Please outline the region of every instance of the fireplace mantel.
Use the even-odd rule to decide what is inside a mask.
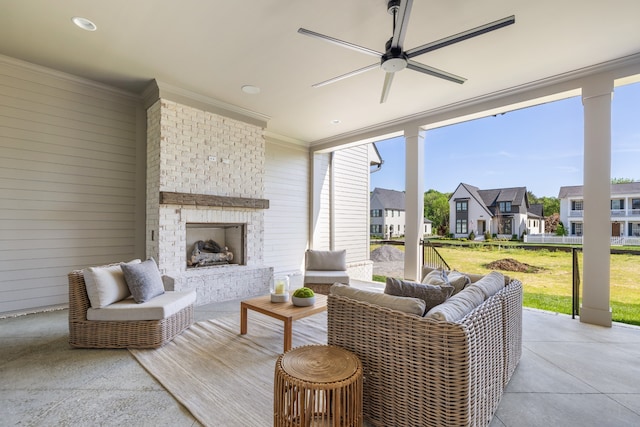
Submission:
[[[269,209],[269,199],[263,199],[238,197],[222,196],[200,194],[169,192],[161,191],[159,201],[161,205],[166,204],[188,205],[197,206],[220,207],[242,208],[249,209]]]

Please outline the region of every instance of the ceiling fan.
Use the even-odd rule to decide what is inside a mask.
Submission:
[[[386,42],[385,53],[380,52],[303,28],[298,29],[298,33],[323,40],[362,53],[380,58],[380,62],[359,69],[313,85],[313,87],[321,87],[365,72],[379,67],[386,73],[381,96],[380,103],[384,103],[388,96],[393,78],[395,73],[406,68],[460,84],[464,83],[466,79],[456,75],[412,60],[412,58],[437,49],[484,34],[515,23],[515,16],[510,16],[418,47],[407,50],[403,50],[403,43],[406,33],[413,0],[388,0],[387,10],[393,17],[393,36]]]

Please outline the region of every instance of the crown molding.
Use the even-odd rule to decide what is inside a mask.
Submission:
[[[227,117],[257,126],[265,129],[271,117],[266,115],[223,102],[207,96],[200,94],[166,83],[154,79],[143,92],[142,96],[145,109],[148,108],[159,99],[165,99],[205,111]]]

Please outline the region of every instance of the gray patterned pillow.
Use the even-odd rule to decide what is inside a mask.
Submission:
[[[418,298],[424,300],[426,305],[426,311],[446,301],[453,294],[454,287],[448,284],[436,285],[425,284],[419,283],[387,277],[384,293],[391,295],[398,296]]]
[[[122,264],[121,267],[126,281],[130,291],[136,303],[143,303],[148,301],[155,297],[164,293],[164,287],[161,275],[154,259],[152,258],[138,264]]]

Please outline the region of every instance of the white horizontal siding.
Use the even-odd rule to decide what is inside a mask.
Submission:
[[[274,273],[299,271],[303,270],[304,253],[307,246],[309,198],[309,156],[306,150],[267,142],[265,153],[265,196],[269,201],[269,209],[265,211],[264,252],[265,265],[274,266]]]
[[[137,170],[136,141],[141,138],[138,122],[139,100],[117,91],[5,58],[0,58],[0,312],[17,311],[67,303],[67,273],[74,269],[133,258],[136,251],[136,190]]]
[[[339,249],[347,249],[347,262],[358,262],[370,259],[368,246],[369,238],[369,170],[368,145],[363,145],[343,150],[334,152],[334,186],[335,196],[334,200],[335,206],[335,241],[334,248]]]
[[[314,159],[313,198],[314,198],[312,206],[313,210],[312,216],[313,220],[312,228],[313,232],[313,244],[311,248],[317,250],[329,250],[331,246],[330,219],[330,183],[329,154],[315,154]]]

